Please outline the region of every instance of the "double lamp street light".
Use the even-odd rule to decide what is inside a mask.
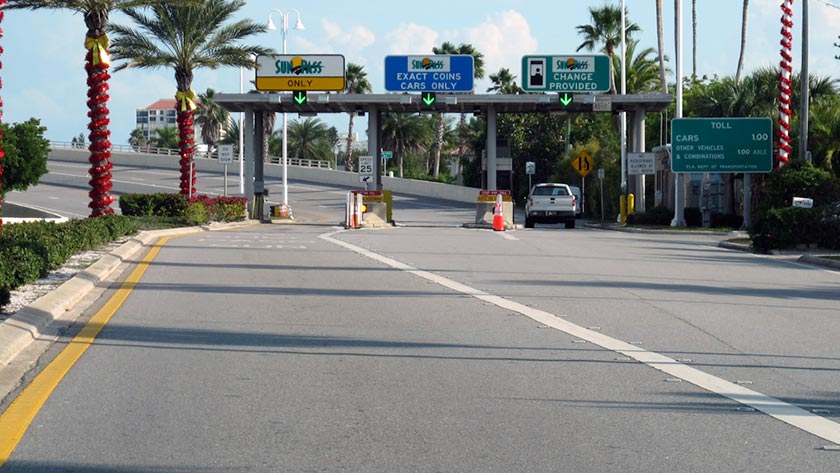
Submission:
[[[287,118],[287,113],[283,111],[283,127],[282,150],[282,166],[283,170],[282,174],[283,196],[281,206],[281,211],[287,211],[290,216],[291,212],[288,203],[288,182],[287,173],[288,169]],[[272,30],[276,30],[277,28],[272,20],[272,14],[277,13],[282,19],[282,25],[280,30],[282,35],[283,54],[287,53],[287,38],[289,14],[296,13],[297,20],[293,29],[301,30],[305,29],[301,19],[300,11],[292,9],[285,13],[278,9],[274,9],[269,14],[267,29]]]

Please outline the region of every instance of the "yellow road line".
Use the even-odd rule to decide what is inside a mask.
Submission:
[[[29,385],[20,394],[0,417],[0,468],[6,463],[38,413],[51,394],[68,372],[92,344],[100,332],[128,297],[160,250],[172,237],[164,237],[157,241],[116,292],[105,304],[85,325],[72,340],[45,369],[41,371]]]

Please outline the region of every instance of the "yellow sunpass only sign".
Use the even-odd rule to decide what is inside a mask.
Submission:
[[[345,59],[343,55],[272,55],[268,56],[258,56],[255,83],[257,90],[262,91],[343,91],[346,85],[345,72]]]

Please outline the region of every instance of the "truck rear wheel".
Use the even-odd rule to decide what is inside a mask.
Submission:
[[[525,224],[525,228],[534,228],[534,221],[526,216]]]
[[[566,221],[565,224],[565,228],[570,229],[574,229],[576,225],[575,219],[570,221]]]

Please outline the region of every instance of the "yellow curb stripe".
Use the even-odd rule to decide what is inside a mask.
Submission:
[[[20,394],[0,417],[0,468],[6,463],[38,413],[51,394],[64,377],[92,344],[100,332],[128,297],[161,249],[172,236],[161,238],[141,261],[116,292],[45,369],[41,371],[29,385]]]

